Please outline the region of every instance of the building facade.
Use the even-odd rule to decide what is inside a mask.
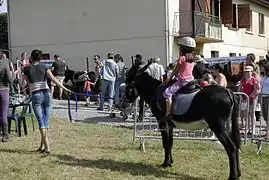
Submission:
[[[96,54],[101,55],[101,58],[106,58],[107,52],[111,50],[116,53],[121,53],[127,65],[131,65],[131,57],[139,53],[143,55],[145,60],[154,56],[159,56],[162,60],[162,64],[166,64],[166,16],[165,1],[161,0],[89,0],[55,0],[51,1],[37,0],[9,0],[10,28],[10,44],[12,51],[12,58],[15,59],[20,56],[21,52],[31,52],[32,49],[38,48],[52,55],[56,53],[61,55],[67,62],[72,69],[79,69],[86,70],[86,65],[85,61],[86,57],[92,58]],[[93,61],[90,61],[90,69],[94,68]]]
[[[8,5],[10,38],[9,39],[13,60],[20,56],[21,52],[26,52],[30,53],[32,49],[38,48],[44,51],[44,53],[50,53],[51,57],[56,53],[61,55],[67,62],[71,68],[76,69],[86,70],[86,57],[92,58],[93,55],[98,54],[105,58],[107,52],[111,50],[122,54],[127,65],[131,65],[131,57],[139,53],[143,55],[145,60],[154,56],[159,56],[161,59],[161,64],[166,65],[176,59],[179,55],[178,39],[183,36],[189,35],[195,37],[198,46],[197,53],[204,54],[205,57],[230,56],[240,56],[252,52],[258,57],[264,56],[268,50],[269,26],[265,26],[269,23],[269,3],[265,0],[135,0],[115,0],[111,1],[103,0],[55,0],[51,1],[37,0],[26,0],[22,1],[14,0],[9,0]],[[94,65],[90,60],[90,69],[93,69]]]
[[[197,53],[203,54],[206,58],[215,57],[243,56],[249,53],[254,53],[257,60],[265,58],[265,56],[269,49],[269,1],[261,0],[193,0],[188,2],[181,0],[182,3],[179,12],[175,13],[175,19],[180,19],[174,22],[174,33],[175,39],[187,35],[192,35],[195,37],[198,44]]]

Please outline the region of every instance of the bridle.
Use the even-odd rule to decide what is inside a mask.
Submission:
[[[147,65],[144,66],[140,68],[139,67],[137,72],[134,72],[134,69],[132,69],[132,72],[128,72],[132,74],[132,80],[128,83],[126,83],[126,89],[129,89],[134,92],[126,92],[130,94],[131,93],[133,93],[134,96],[137,97],[139,96],[135,81],[135,78],[143,73],[144,73],[144,72],[149,66],[149,65],[153,62],[149,60]],[[133,67],[136,68],[138,67]]]

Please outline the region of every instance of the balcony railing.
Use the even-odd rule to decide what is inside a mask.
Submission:
[[[195,12],[186,11],[182,11],[180,12],[176,12],[174,16],[173,29],[173,35],[182,37],[183,36],[189,36],[202,37],[214,40],[222,40],[222,25],[221,18],[219,17],[204,13],[195,11]]]

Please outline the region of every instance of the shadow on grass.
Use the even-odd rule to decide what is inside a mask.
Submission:
[[[116,125],[118,123],[123,123],[125,122],[121,119],[123,118],[111,118],[108,116],[98,116],[94,117],[90,117],[83,120],[77,121],[80,122],[90,124],[105,123],[112,123]]]
[[[162,170],[161,168],[155,167],[151,165],[141,163],[125,162],[117,161],[109,159],[100,159],[96,160],[86,159],[81,159],[68,155],[56,155],[56,157],[60,160],[55,163],[72,166],[77,166],[89,168],[93,168],[104,169],[112,171],[124,172],[129,173],[134,176],[154,176],[160,178],[174,178],[182,180],[204,180],[204,178],[198,178],[183,174],[177,174]]]
[[[100,124],[105,123],[110,124],[116,127],[123,128],[133,129],[134,128],[134,124],[133,120],[127,119],[129,120],[123,120],[123,118],[121,116],[117,115],[116,118],[112,118],[108,116],[101,116],[85,118],[84,120],[78,120],[74,122],[76,122],[90,124]],[[147,122],[143,123],[145,124],[137,123],[136,126],[138,131],[145,130],[153,130],[158,129],[158,125],[155,123],[156,124],[151,124]]]
[[[35,150],[28,151],[21,149],[2,149],[1,147],[0,152],[10,153],[25,154],[32,154],[38,152]]]

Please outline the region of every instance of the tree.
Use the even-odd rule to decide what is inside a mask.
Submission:
[[[7,13],[1,13],[0,16],[0,48],[7,49],[8,47],[8,17]],[[0,1],[1,3],[1,0]]]

